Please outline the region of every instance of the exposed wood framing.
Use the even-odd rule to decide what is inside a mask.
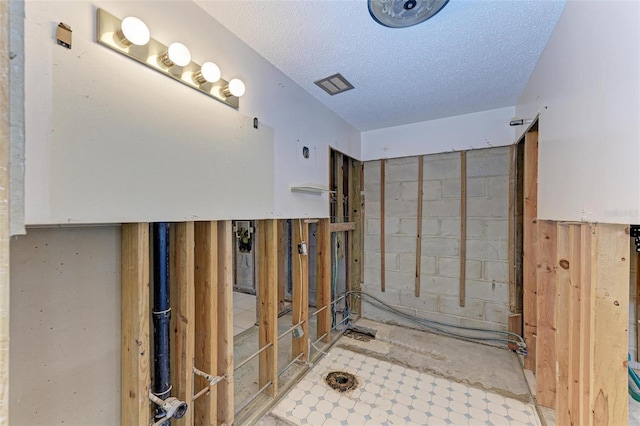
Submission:
[[[360,220],[362,203],[361,196],[361,171],[362,167],[360,162],[349,158],[349,194],[348,198],[349,218],[354,224],[354,229],[348,234],[349,250],[349,266],[350,290],[357,291],[361,291],[361,277],[362,251],[361,239],[362,231],[362,221]],[[360,313],[360,299],[352,297],[351,307],[352,311]]]
[[[122,224],[121,233],[121,388],[121,425],[148,425],[150,418],[149,390],[150,386],[150,328],[149,319],[150,315],[149,306],[150,301],[149,284],[149,223]]]
[[[341,223],[331,223],[330,226],[330,232],[332,233],[348,231],[352,231],[356,229],[356,222],[343,222]]]
[[[528,347],[528,354],[525,358],[525,368],[535,372],[536,358],[537,308],[536,300],[537,294],[537,287],[536,272],[537,268],[536,255],[536,231],[537,209],[538,132],[530,131],[525,136],[524,193],[523,244],[523,284],[524,290],[523,299],[524,337]]]
[[[538,261],[537,282],[537,341],[545,343],[537,346],[536,363],[536,382],[537,388],[536,397],[539,404],[546,407],[555,408],[556,400],[556,348],[555,335],[556,325],[555,321],[556,285],[556,254],[557,246],[555,222],[547,221],[538,221],[537,226],[538,237],[537,254]]]
[[[418,182],[417,215],[416,254],[415,286],[415,296],[420,297],[421,264],[422,228],[422,219],[423,185],[424,156],[419,156],[418,169]]]
[[[0,425],[9,425],[9,361],[10,321],[10,231],[9,158],[10,134],[9,112],[9,5],[7,0],[0,0],[0,132]],[[122,414],[122,420],[127,414],[134,420],[137,414],[143,407],[138,405],[140,387],[136,385],[133,391],[136,393],[126,410],[123,403]],[[138,362],[137,355],[131,354],[128,362]],[[129,333],[141,332],[140,328],[133,328]],[[134,385],[130,382],[123,382],[123,390],[126,383],[129,387]],[[122,348],[124,362],[125,354],[125,344]],[[135,353],[135,347],[127,346],[131,350]],[[123,344],[125,336],[125,331],[123,326]],[[133,318],[138,321],[138,317],[134,315]],[[134,305],[131,309],[137,309]],[[146,342],[148,345],[148,333]],[[138,327],[142,324],[137,323]]]
[[[277,260],[278,270],[278,313],[282,312],[285,307],[285,265],[285,243],[278,245],[278,256]],[[281,241],[285,241],[284,228],[284,220],[278,220],[278,234]]]
[[[259,388],[265,387],[270,381],[271,385],[266,390],[267,394],[273,397],[277,394],[278,386],[278,368],[277,364],[278,344],[277,311],[278,297],[277,293],[278,273],[277,257],[279,241],[277,219],[260,220],[259,272],[260,274],[258,295],[259,349],[271,345],[259,355]]]
[[[194,222],[183,222],[172,224],[170,248],[171,252],[170,277],[170,288],[172,312],[171,319],[172,343],[171,358],[171,371],[172,395],[183,401],[189,402],[193,396],[193,376],[195,341],[195,305],[194,272]],[[175,424],[188,426],[194,424],[193,410],[187,410],[186,414],[180,419],[175,421]]]
[[[556,342],[555,362],[557,374],[556,396],[557,424],[602,425],[626,424],[628,416],[627,376],[626,367],[628,308],[628,228],[622,225],[558,224],[555,260],[556,296],[555,305],[556,331],[554,335],[543,332],[543,316],[539,316],[537,341],[539,350]],[[539,387],[540,379],[549,380],[548,374],[540,369],[537,374]],[[545,282],[553,279],[553,274],[549,274],[540,281]],[[548,246],[547,255],[552,255]],[[540,287],[538,297],[543,293]]]
[[[360,284],[364,283],[364,257],[363,253],[364,249],[364,236],[365,234],[364,230],[365,206],[365,194],[364,187],[365,183],[364,176],[364,163],[360,162],[360,214],[359,219],[361,228],[360,237],[361,256],[360,267]],[[358,300],[357,306],[360,307],[360,301]],[[360,314],[361,312],[359,309],[358,311]]]
[[[317,309],[326,308],[317,315],[317,334],[318,338],[324,335],[323,342],[330,343],[331,315],[331,311],[329,306],[331,302],[331,242],[330,224],[329,219],[322,219],[317,223],[316,234],[316,265],[317,269],[316,274],[316,301]]]
[[[309,256],[301,253],[297,249],[300,243],[305,242],[308,248],[309,225],[301,219],[293,220],[294,234],[292,247],[294,251],[293,260],[292,312],[292,325],[295,325],[302,321],[303,336],[299,338],[292,337],[292,357],[297,357],[300,353],[304,354],[300,360],[307,361],[308,357],[308,346],[307,342],[308,336],[308,300],[309,286],[308,280],[309,276],[308,271]]]
[[[217,384],[217,411],[218,423],[233,424],[234,418],[234,384],[233,373],[234,369],[233,346],[233,286],[232,259],[233,247],[232,243],[233,235],[232,224],[231,220],[217,221],[217,284],[216,282],[218,304],[217,319],[218,336],[217,351],[217,375],[226,378]]]
[[[335,218],[334,222],[341,223],[345,221],[344,212],[344,183],[343,154],[337,151],[334,151],[334,166],[336,190],[336,203]]]
[[[461,151],[461,190],[460,213],[461,222],[460,241],[460,271],[459,294],[459,304],[461,307],[465,307],[466,291],[466,237],[467,219],[466,206],[467,202],[466,187],[467,182],[466,163],[466,151]]]
[[[195,331],[196,335],[195,344],[195,367],[205,372],[216,375],[218,371],[218,329],[217,325],[218,299],[217,289],[218,275],[218,235],[216,222],[195,222],[194,241],[195,246],[194,263],[195,275],[194,282],[195,292],[198,296],[195,300]],[[194,416],[194,423],[198,425],[217,426],[217,386],[212,386],[208,395],[204,395],[194,402],[193,406]],[[203,378],[196,375],[194,389],[195,393],[205,388],[209,383]]]
[[[508,331],[516,334],[521,335],[522,325],[522,314],[510,314],[508,320]],[[509,343],[508,348],[512,350],[517,350],[519,346],[514,343]]]
[[[385,293],[385,277],[386,273],[385,256],[385,168],[386,160],[382,159],[380,162],[380,232],[380,257],[381,267],[380,271],[381,277],[381,291]]]
[[[511,144],[510,149],[509,184],[508,207],[508,272],[509,294],[509,309],[511,313],[517,313],[517,305],[516,276],[515,253],[515,206],[516,174],[516,146]],[[517,331],[518,335],[522,331]],[[514,332],[512,329],[508,331]]]

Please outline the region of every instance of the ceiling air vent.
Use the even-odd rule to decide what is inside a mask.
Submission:
[[[313,82],[325,91],[330,95],[335,95],[349,90],[355,87],[345,79],[342,75],[338,73],[320,80]]]

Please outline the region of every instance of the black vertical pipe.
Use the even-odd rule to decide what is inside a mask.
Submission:
[[[169,396],[171,387],[170,380],[170,318],[171,314],[169,284],[169,223],[153,223],[153,252],[154,280],[153,293],[154,297],[153,312],[154,334],[154,376],[153,393],[163,400]],[[156,412],[156,418],[164,417],[164,410],[158,408]]]

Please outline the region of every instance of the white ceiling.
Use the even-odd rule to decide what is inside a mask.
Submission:
[[[196,0],[201,7],[306,90],[356,128],[362,131],[434,119],[484,110],[515,105],[564,7],[564,0],[453,0],[437,15],[424,23],[406,29],[390,29],[377,24],[369,15],[366,1],[359,0],[233,1]],[[356,89],[331,97],[312,82],[339,72],[354,85]]]

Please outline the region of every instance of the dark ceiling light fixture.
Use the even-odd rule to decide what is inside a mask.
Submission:
[[[404,28],[419,24],[429,19],[438,13],[447,4],[449,0],[368,0],[368,9],[373,19],[381,25],[392,28]]]
[[[334,95],[350,90],[355,87],[340,74],[338,73],[320,80],[313,82],[330,95]]]

